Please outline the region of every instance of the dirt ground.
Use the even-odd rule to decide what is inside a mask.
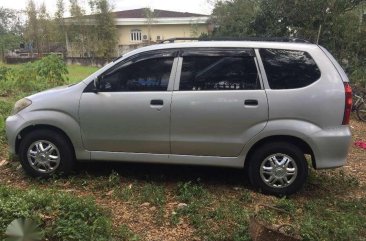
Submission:
[[[164,221],[176,210],[179,203],[174,197],[174,191],[177,183],[192,180],[201,179],[209,190],[220,192],[225,196],[235,196],[240,190],[247,189],[253,199],[253,203],[266,202],[275,197],[266,196],[252,190],[246,179],[242,174],[242,170],[236,170],[221,168],[195,167],[182,167],[162,165],[128,164],[121,164],[117,163],[111,164],[97,163],[85,164],[81,166],[82,172],[81,176],[76,175],[68,179],[64,178],[53,180],[47,182],[31,179],[24,174],[18,163],[8,161],[4,157],[0,159],[0,183],[23,189],[36,185],[46,188],[51,188],[81,196],[91,195],[96,198],[97,203],[111,211],[114,227],[124,223],[134,232],[142,236],[147,240],[164,240],[168,241],[187,240],[201,240],[195,234],[194,229],[187,220],[179,220],[178,225],[172,226],[167,223],[161,223],[155,218],[157,214],[157,208],[150,203],[136,204],[116,199],[111,197],[112,193],[106,189],[98,190],[94,188],[95,184],[90,184],[94,178],[107,177],[111,170],[117,169],[121,178],[121,186],[127,187],[135,184],[133,180],[141,180],[152,179],[156,182],[164,184],[166,192],[166,204],[162,213]],[[356,178],[360,184],[358,188],[345,194],[364,198],[366,194],[366,151],[352,144],[349,154],[347,164],[342,169]],[[350,124],[353,135],[353,141],[366,141],[366,124],[353,119]],[[299,198],[312,198],[306,194],[301,194]]]
[[[358,178],[359,182],[363,184],[366,184],[366,150],[359,147],[357,147],[353,144],[352,145],[352,146],[348,156],[347,163],[345,167],[344,168]],[[356,142],[357,141],[362,141],[366,143],[366,124],[365,122],[355,121],[353,119],[350,126],[352,131],[353,143]]]

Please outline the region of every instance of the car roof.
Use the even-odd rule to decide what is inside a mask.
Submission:
[[[198,41],[194,42],[187,42],[159,44],[142,47],[127,53],[120,59],[124,59],[133,55],[149,51],[160,50],[174,49],[191,48],[259,48],[257,49],[264,48],[279,49],[307,51],[308,52],[319,48],[317,44],[304,43],[282,42],[277,42],[255,41]]]

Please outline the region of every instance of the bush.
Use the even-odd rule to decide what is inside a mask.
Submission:
[[[10,68],[4,66],[0,66],[0,81],[4,81],[6,78],[7,73],[10,71]]]
[[[66,84],[68,79],[67,76],[68,72],[67,67],[65,63],[59,56],[51,54],[35,62],[23,64],[15,68],[0,67],[0,96],[8,96],[13,93],[20,92],[35,92],[54,87],[60,85]]]
[[[5,143],[5,118],[10,114],[13,107],[13,103],[5,100],[1,100],[0,98],[0,145]],[[0,149],[1,151],[1,147]]]
[[[16,92],[20,91],[25,91],[27,92],[35,90],[39,90],[40,86],[40,84],[42,84],[37,81],[37,73],[35,68],[34,63],[26,63],[15,69],[10,69],[12,70],[8,72],[5,85],[6,94],[10,94],[9,92],[10,90]]]
[[[365,67],[366,63],[363,65],[361,65],[353,68],[353,71],[351,72],[349,77],[350,77],[352,83],[358,84],[363,87],[366,88],[366,69]]]
[[[55,86],[64,84],[68,81],[66,76],[68,73],[67,67],[65,63],[59,56],[52,54],[51,54],[34,63],[36,69],[38,80],[43,81],[47,83],[52,86]]]

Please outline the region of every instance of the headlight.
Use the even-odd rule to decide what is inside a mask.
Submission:
[[[15,103],[12,113],[12,115],[15,115],[16,114],[27,107],[32,104],[31,100],[27,99],[28,98],[24,98],[19,100]]]

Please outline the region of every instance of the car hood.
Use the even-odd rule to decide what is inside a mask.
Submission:
[[[85,86],[85,83],[81,82],[77,84],[73,84],[62,86],[57,87],[40,92],[37,93],[27,97],[29,99],[33,101],[44,100],[46,100],[50,98],[55,99],[53,98],[58,98],[58,96],[62,96],[63,98],[67,98],[67,95],[71,93],[69,92],[73,92],[78,89],[79,89],[80,85]]]

